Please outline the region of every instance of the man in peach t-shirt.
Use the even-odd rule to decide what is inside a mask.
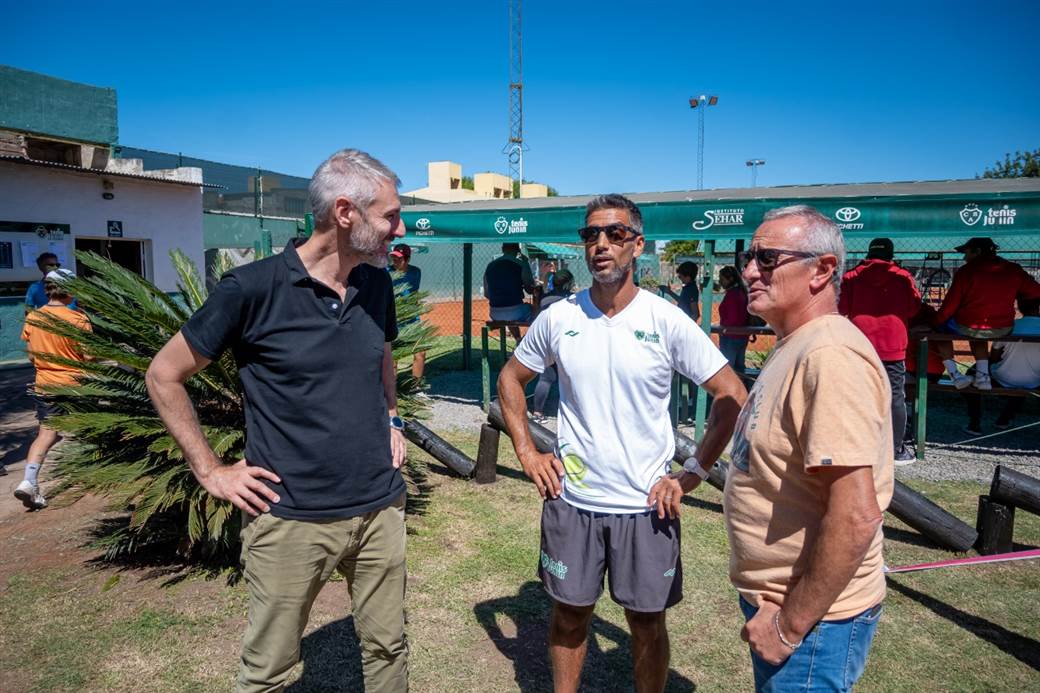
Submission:
[[[724,504],[731,551],[730,574],[747,621],[741,635],[750,646],[758,691],[803,690],[811,682],[813,690],[849,690],[863,673],[885,593],[882,552],[882,513],[891,499],[893,484],[892,434],[889,384],[883,364],[862,332],[836,312],[845,253],[843,237],[833,222],[811,207],[799,206],[771,210],[753,236],[743,275],[749,289],[749,312],[763,318],[776,332],[778,342],[743,406],[734,436]]]

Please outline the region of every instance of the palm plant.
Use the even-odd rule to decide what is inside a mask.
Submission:
[[[128,511],[128,522],[102,524],[97,541],[108,559],[157,556],[217,567],[232,565],[238,540],[239,514],[230,503],[210,497],[195,480],[177,445],[151,405],[143,377],[154,355],[206,299],[206,289],[189,257],[175,250],[170,256],[178,277],[179,296],[169,296],[141,277],[93,253],[77,252],[77,258],[89,271],[70,283],[70,289],[90,316],[95,331],[85,333],[69,323],[39,313],[39,323],[48,330],[75,340],[89,360],[77,365],[86,372],[78,386],[51,389],[60,413],[51,424],[72,439],[57,460],[58,493],[73,499],[90,492],[107,498],[113,510]],[[242,457],[245,443],[243,403],[236,365],[229,351],[185,383],[204,433],[218,457],[232,462]],[[392,347],[398,361],[428,345],[434,330],[420,321],[404,327]],[[404,372],[398,374],[398,405],[403,417],[421,417],[425,412],[415,396],[422,385]],[[404,322],[425,312],[421,293],[403,297],[398,290],[396,300],[399,321]],[[412,466],[405,471],[413,490],[422,470]],[[47,360],[63,361],[49,354]]]

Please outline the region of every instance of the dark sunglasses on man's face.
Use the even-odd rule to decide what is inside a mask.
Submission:
[[[740,253],[740,259],[743,265],[748,265],[753,259],[760,271],[770,271],[775,269],[780,263],[781,257],[785,255],[800,258],[812,258],[820,256],[816,253],[776,248],[759,248],[751,249]]]
[[[618,223],[605,226],[589,226],[579,229],[578,233],[581,239],[587,246],[597,242],[601,233],[605,233],[609,242],[620,247],[640,234],[633,227]]]
[[[44,267],[49,268],[60,268],[62,264],[55,262],[51,262],[49,263],[44,263]]]

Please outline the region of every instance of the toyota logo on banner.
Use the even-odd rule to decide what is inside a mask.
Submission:
[[[860,218],[861,214],[860,210],[854,207],[844,207],[837,210],[834,215],[837,220],[846,223],[854,222]]]
[[[419,218],[415,224],[416,228],[420,230],[428,230],[431,226],[431,221],[427,218]]]

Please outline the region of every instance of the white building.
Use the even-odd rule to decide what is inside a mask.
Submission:
[[[201,173],[196,169],[176,169],[178,178],[130,172],[117,172],[0,156],[0,283],[36,281],[41,277],[35,261],[41,252],[57,252],[64,267],[75,267],[74,250],[92,250],[138,273],[165,291],[175,291],[177,279],[169,259],[170,251],[180,249],[190,257],[201,272],[204,266]]]

